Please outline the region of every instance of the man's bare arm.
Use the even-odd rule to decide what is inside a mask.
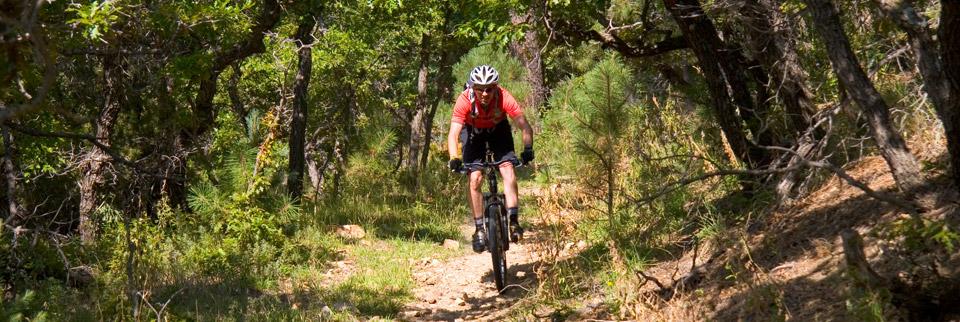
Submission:
[[[450,131],[448,135],[448,145],[449,159],[452,159],[460,157],[460,153],[458,148],[459,142],[459,136],[464,124],[459,123],[451,122],[450,127]]]
[[[524,147],[532,147],[533,141],[533,132],[532,128],[526,120],[522,114],[513,119],[514,121],[521,130],[522,134],[522,140]]]

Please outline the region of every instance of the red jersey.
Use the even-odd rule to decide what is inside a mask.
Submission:
[[[498,85],[497,91],[500,93],[494,97],[486,107],[480,105],[476,98],[471,95],[472,89],[467,89],[463,91],[456,101],[452,115],[452,122],[472,126],[476,128],[492,128],[502,121],[508,116],[512,118],[522,115],[522,110],[512,94]]]

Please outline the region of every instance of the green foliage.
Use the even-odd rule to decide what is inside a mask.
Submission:
[[[489,42],[497,45],[502,48],[506,47],[509,42],[523,37],[525,30],[531,26],[524,24],[512,25],[509,12],[524,12],[527,8],[527,3],[523,1],[497,1],[481,0],[479,1],[467,1],[453,4],[461,13],[456,22],[453,32],[454,36],[469,42]]]
[[[352,276],[338,285],[325,289],[323,297],[329,303],[345,302],[354,304],[361,314],[368,316],[395,316],[407,301],[411,300],[413,296],[412,292],[415,284],[410,263],[427,257],[441,259],[456,254],[433,243],[410,242],[399,240],[388,240],[374,247],[368,248],[355,247],[349,250],[359,267],[375,267],[375,270],[368,270]]]
[[[396,146],[398,139],[395,133],[390,129],[375,129],[361,137],[361,141],[367,143],[365,148],[352,155],[349,162],[352,166],[348,170],[347,174],[351,179],[347,184],[360,184],[365,185],[391,176],[394,170],[394,166],[387,156]]]
[[[119,19],[119,14],[120,8],[116,6],[114,1],[93,1],[85,5],[77,4],[67,9],[67,11],[76,14],[75,18],[68,20],[68,23],[75,25],[84,31],[84,37],[90,40],[101,40],[104,33],[109,32],[111,25]]]
[[[954,253],[960,243],[960,234],[953,230],[947,222],[924,219],[919,221],[912,218],[903,218],[886,224],[878,230],[878,235],[887,240],[902,240],[901,246],[911,253],[919,253],[926,252],[937,249],[944,249],[948,253]]]
[[[857,288],[851,288],[845,304],[847,312],[850,316],[858,321],[863,321],[878,322],[887,321],[889,313],[895,310],[890,304],[890,296],[888,292],[884,291],[875,291]]]
[[[219,185],[211,182],[200,182],[191,187],[188,199],[191,207],[196,213],[195,221],[191,225],[200,235],[211,234],[220,236],[225,245],[236,245],[241,251],[263,242],[279,247],[283,245],[286,236],[285,231],[294,225],[301,214],[300,208],[290,199],[282,188],[267,189],[272,181],[281,181],[277,178],[282,172],[281,167],[286,165],[282,158],[285,147],[258,134],[260,122],[252,122],[258,115],[252,112],[248,119],[249,131],[244,139],[232,141],[237,136],[229,131],[220,132],[222,140],[215,144],[226,155],[221,157],[222,166],[217,167]],[[251,142],[260,137],[264,138],[263,144],[268,144],[258,149],[251,146]],[[276,125],[271,122],[269,117],[263,117],[268,133]]]
[[[3,312],[0,316],[6,321],[21,321],[28,320],[45,321],[47,320],[47,316],[46,312],[41,311],[41,305],[39,300],[37,299],[36,292],[32,290],[26,290],[23,294],[19,294],[8,304],[4,302]],[[29,314],[31,312],[38,312],[32,317],[28,317],[24,316],[25,313]]]
[[[445,239],[461,239],[458,226],[466,217],[467,212],[459,195],[464,188],[453,180],[460,179],[447,171],[437,171],[429,169],[443,169],[446,163],[442,153],[432,153],[425,172],[421,176],[421,189],[415,190],[401,177],[394,174],[394,164],[390,162],[386,155],[392,149],[386,147],[395,144],[395,136],[387,130],[379,130],[363,136],[369,139],[367,148],[360,149],[352,156],[345,175],[344,190],[334,198],[321,200],[317,206],[324,209],[317,218],[320,224],[363,224],[366,229],[381,237],[400,237],[439,242]]]
[[[542,36],[571,27],[587,32],[608,29],[626,43],[647,47],[677,33],[668,13],[656,1],[547,1],[534,16],[551,18],[513,25],[509,18],[530,8],[530,1],[408,1],[392,0],[283,3],[285,17],[264,39],[265,52],[239,61],[225,70],[211,71],[214,55],[243,41],[261,9],[256,0],[168,1],[96,1],[43,1],[34,19],[42,32],[28,38],[18,20],[1,33],[9,41],[0,60],[0,100],[13,107],[38,94],[46,58],[56,63],[56,81],[39,109],[13,121],[20,126],[48,132],[92,134],[107,92],[102,62],[111,55],[123,75],[117,82],[123,109],[110,136],[114,150],[139,165],[135,170],[112,160],[107,183],[98,189],[98,241],[83,247],[72,235],[76,220],[77,182],[84,174],[81,160],[91,145],[78,140],[29,136],[15,131],[15,159],[21,179],[15,196],[0,193],[0,201],[15,197],[32,217],[18,225],[30,230],[29,240],[5,229],[0,237],[0,258],[4,258],[3,289],[9,290],[0,318],[10,320],[89,320],[150,319],[126,316],[132,306],[127,290],[141,290],[155,304],[171,299],[168,319],[222,319],[283,320],[316,318],[315,310],[294,311],[278,293],[354,302],[360,312],[339,312],[350,320],[352,314],[393,316],[411,296],[410,260],[436,253],[439,240],[462,238],[459,227],[467,218],[463,177],[444,170],[445,128],[449,123],[449,98],[440,98],[427,168],[416,179],[396,169],[404,149],[410,107],[415,104],[419,52],[429,52],[430,93],[435,93],[441,53],[454,57],[475,45],[454,67],[457,90],[472,67],[488,63],[501,71],[502,85],[522,101],[530,94],[523,66],[503,49],[532,28]],[[768,196],[751,199],[727,195],[738,187],[731,177],[680,187],[653,200],[637,201],[662,190],[664,184],[726,166],[722,149],[704,85],[688,50],[626,61],[604,53],[607,49],[566,32],[543,45],[546,81],[553,91],[537,143],[537,181],[547,187],[574,186],[558,207],[584,217],[563,240],[585,240],[590,246],[576,257],[546,268],[542,288],[569,299],[600,283],[620,281],[650,264],[679,235],[694,234],[697,240],[719,238]],[[922,97],[909,55],[899,55],[906,36],[872,7],[838,1],[853,46],[884,98],[896,108],[892,116],[911,135],[925,135],[936,120]],[[308,139],[337,145],[322,185],[297,204],[285,192],[290,91],[295,76],[297,44],[289,40],[299,21],[315,18],[320,22],[313,51],[313,77],[309,89]],[[788,0],[779,5],[796,37],[799,60],[819,107],[846,100],[819,41],[806,25],[793,22],[806,8],[802,0]],[[960,237],[953,227],[941,222],[901,220],[880,229],[881,238],[898,241],[905,252],[956,252]],[[843,103],[831,122],[832,143],[856,142],[858,147],[827,147],[825,153],[844,163],[871,151],[858,140],[868,132],[856,110]],[[377,272],[364,271],[335,285],[322,285],[319,270],[348,254]],[[219,72],[214,108],[216,124],[201,124],[195,106],[199,79]],[[882,319],[884,294],[852,294],[848,305],[859,319]],[[329,233],[331,224],[362,224],[377,246],[366,248],[349,244]],[[730,11],[706,1],[706,10],[733,47],[740,46]],[[67,264],[92,266],[99,274],[87,288],[68,286]],[[187,209],[171,209],[164,194],[173,182],[168,176],[187,180]],[[779,317],[781,294],[763,289],[754,304]],[[921,1],[918,9],[933,23],[939,9],[935,2]],[[767,120],[772,133],[783,127],[784,117],[778,114]],[[280,285],[289,279],[310,285],[293,291]],[[941,171],[945,163],[926,163],[925,170]],[[782,114],[782,102],[770,100],[775,113]],[[37,39],[46,41],[49,48],[34,48]],[[376,238],[389,238],[388,246],[380,245]],[[201,125],[211,131],[194,133]]]
[[[4,321],[49,321],[78,320],[94,320],[88,308],[82,306],[79,294],[76,290],[63,286],[59,281],[52,279],[40,281],[22,292],[14,295],[12,299],[4,300],[0,306],[0,318]]]
[[[584,74],[590,70],[598,63],[603,60],[604,56],[603,50],[595,44],[589,43],[583,43],[578,46],[558,48],[554,51],[548,52],[544,59],[547,63],[545,64],[551,68],[549,71],[555,74],[554,78],[561,79],[568,77],[567,75],[579,75]],[[560,83],[556,88],[562,88],[564,83]]]
[[[578,173],[580,182],[594,198],[593,202],[598,202],[604,206],[603,211],[611,228],[610,233],[614,233],[613,227],[620,227],[621,188],[624,183],[620,182],[628,145],[624,139],[629,135],[632,113],[629,109],[628,98],[633,92],[631,75],[628,70],[617,58],[608,57],[584,76],[569,80],[551,97],[550,104],[554,108],[545,119],[544,125],[555,133],[544,135],[549,151],[561,152],[561,156],[548,154],[549,163],[571,168],[561,170],[568,173]],[[573,151],[577,153],[563,155],[562,151]],[[549,146],[554,144],[561,144],[566,146]]]

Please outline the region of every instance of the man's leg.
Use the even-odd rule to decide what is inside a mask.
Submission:
[[[480,189],[483,180],[482,171],[471,171],[469,177],[469,192],[470,204],[475,225],[475,232],[473,236],[472,245],[474,252],[482,252],[485,248],[485,242],[486,236],[483,225],[482,193]]]
[[[470,190],[469,192],[470,202],[473,218],[475,220],[482,220],[482,193],[480,190],[482,183],[483,176],[481,171],[472,171],[469,176],[469,186]]]
[[[504,182],[504,192],[506,200],[506,206],[509,208],[514,208],[518,207],[517,181],[513,164],[509,162],[500,163],[499,170]]]
[[[522,238],[524,230],[519,224],[518,217],[519,212],[518,197],[518,191],[517,180],[513,164],[509,162],[506,162],[501,164],[499,169],[504,182],[504,191],[511,229],[511,239],[515,242]]]
[[[468,167],[469,174],[468,179],[469,192],[468,194],[471,212],[475,225],[475,231],[472,237],[472,246],[474,251],[478,253],[484,251],[485,247],[486,235],[483,225],[482,213],[483,211],[481,187],[483,177],[482,172]],[[467,164],[478,162],[482,160],[482,154],[484,143],[484,139],[471,134],[473,128],[466,125],[460,134],[460,142],[462,142],[462,155],[463,161]]]

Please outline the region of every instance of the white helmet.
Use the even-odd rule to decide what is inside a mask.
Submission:
[[[469,83],[482,86],[486,85],[497,84],[499,79],[499,75],[497,71],[492,67],[488,65],[481,65],[474,68],[470,74]]]

